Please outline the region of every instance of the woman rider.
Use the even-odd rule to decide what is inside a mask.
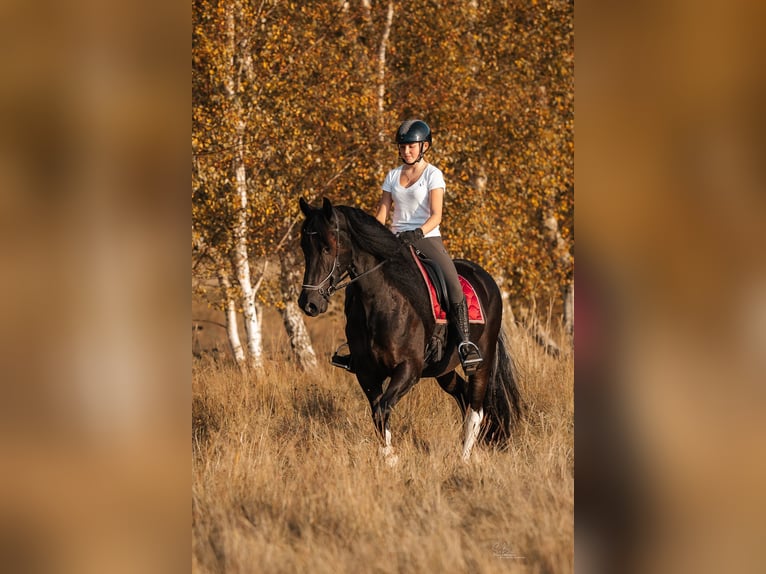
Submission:
[[[390,214],[392,219],[391,230],[404,242],[411,245],[437,263],[444,273],[450,304],[450,318],[456,328],[460,338],[458,353],[465,373],[472,373],[482,364],[482,357],[476,345],[470,341],[467,305],[454,263],[443,245],[439,229],[442,218],[445,188],[443,172],[423,158],[432,145],[432,136],[430,128],[424,121],[416,119],[403,122],[398,129],[396,135],[399,156],[403,164],[389,171],[382,185],[382,191],[375,217],[384,226]],[[350,356],[341,357],[336,354],[333,358],[333,364],[351,370]]]

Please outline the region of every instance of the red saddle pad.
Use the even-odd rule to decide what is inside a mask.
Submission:
[[[469,322],[483,324],[485,323],[485,319],[479,299],[474,288],[466,278],[459,274],[459,279],[466,298]],[[418,266],[422,277],[428,288],[433,315],[437,323],[447,323],[446,313],[442,308],[438,301],[435,288],[418,256],[413,252],[413,256]]]

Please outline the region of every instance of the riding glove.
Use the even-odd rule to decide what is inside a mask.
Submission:
[[[399,239],[403,242],[408,245],[414,245],[416,242],[424,237],[423,232],[421,228],[416,228],[418,229],[405,231],[398,234]]]

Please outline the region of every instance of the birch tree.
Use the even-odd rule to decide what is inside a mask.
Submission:
[[[263,5],[257,12],[244,0],[224,2],[198,0],[193,3],[194,22],[193,39],[193,149],[201,151],[195,155],[196,187],[193,199],[193,219],[198,237],[204,238],[217,255],[214,262],[227,318],[227,331],[235,360],[243,362],[235,321],[231,317],[234,307],[232,283],[236,285],[237,309],[241,310],[246,334],[246,353],[243,361],[249,366],[261,368],[263,360],[261,325],[256,296],[264,275],[253,273],[251,265],[254,243],[250,229],[250,218],[253,208],[253,186],[248,177],[246,146],[258,108],[254,90],[256,77],[250,45],[258,18],[264,16]],[[224,264],[223,260],[230,261],[230,267]]]

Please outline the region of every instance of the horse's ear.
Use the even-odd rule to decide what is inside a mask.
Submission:
[[[308,217],[309,216],[311,212],[311,208],[307,201],[302,197],[300,197],[299,202],[301,210],[304,214],[304,215]]]
[[[330,200],[326,196],[323,200],[323,212],[325,217],[328,221],[332,221],[333,217],[333,206]]]

